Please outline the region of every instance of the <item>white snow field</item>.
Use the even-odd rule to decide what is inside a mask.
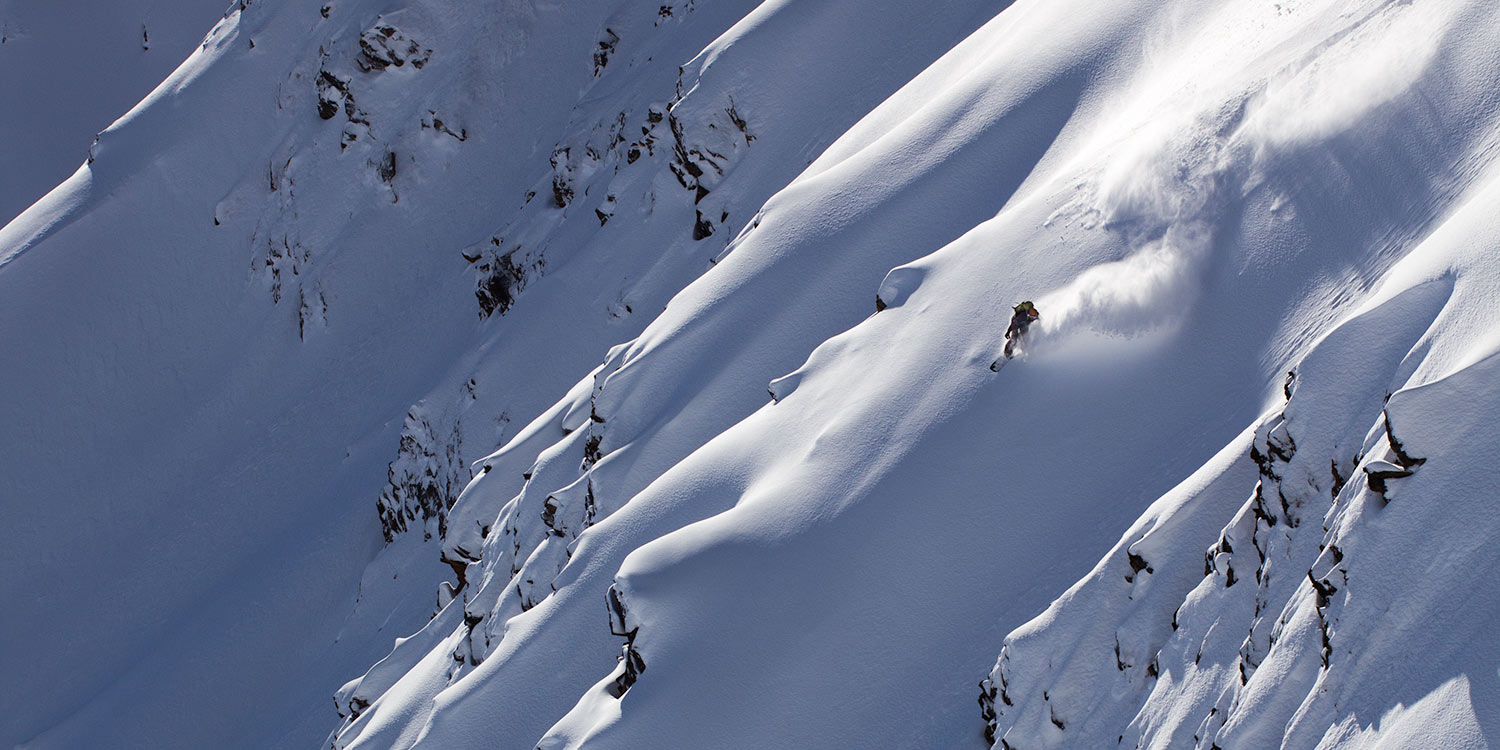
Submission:
[[[868,0],[496,0],[237,0],[168,79],[97,137],[84,166],[0,231],[0,746],[28,748],[692,749],[785,748],[1460,748],[1500,746],[1500,590],[1495,471],[1500,445],[1500,7],[1489,0],[1042,0],[885,3]],[[1013,303],[1031,298],[1042,313],[1014,359],[992,372]],[[0,157],[60,179],[69,164],[10,143]],[[43,53],[31,53],[2,80],[44,80]],[[45,117],[97,129],[62,107]]]

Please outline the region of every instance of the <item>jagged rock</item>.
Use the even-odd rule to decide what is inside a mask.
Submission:
[[[341,108],[352,121],[356,116],[355,101],[349,87],[350,83],[325,69],[319,71],[316,81],[316,87],[318,95],[318,110],[320,118],[326,120],[335,117]]]
[[[389,67],[401,67],[409,63],[416,69],[421,69],[430,58],[432,51],[409,38],[397,28],[387,23],[377,22],[374,26],[362,33],[359,38],[360,52],[355,60],[361,69],[367,72],[375,72],[382,71]]]
[[[1371,491],[1380,494],[1383,498],[1387,490],[1387,480],[1407,477],[1412,475],[1414,471],[1384,460],[1372,461],[1365,465],[1364,470],[1367,476],[1368,485]]]
[[[471,477],[467,466],[461,459],[462,436],[458,422],[440,433],[431,410],[422,402],[410,409],[403,425],[397,456],[388,466],[388,482],[377,503],[384,538],[388,542],[409,529],[409,524],[418,520],[435,527],[423,532],[429,537],[435,532],[440,535],[446,532],[446,513]]]
[[[1384,420],[1385,435],[1390,448],[1401,467],[1408,469],[1414,469],[1426,463],[1426,458],[1414,456],[1408,453],[1404,445],[1395,435],[1392,420],[1388,409],[1383,412]]]
[[[712,222],[704,218],[701,212],[698,212],[692,236],[695,241],[700,241],[710,236],[714,233],[714,226]]]
[[[1128,552],[1128,561],[1133,572],[1125,578],[1128,582],[1133,581],[1136,575],[1143,571],[1149,574],[1154,572],[1144,558],[1134,552]]]
[[[619,673],[608,689],[609,693],[617,698],[622,697],[636,681],[645,668],[645,662],[633,646],[640,626],[630,622],[629,612],[618,582],[607,589],[606,596],[609,611],[610,633],[626,638],[619,660],[621,667],[617,668]]]
[[[503,253],[497,253],[505,247],[497,237],[488,247],[481,246],[465,252],[464,257],[474,264],[479,279],[475,294],[480,307],[480,317],[488,317],[494,313],[505,314],[514,303],[516,296],[532,278],[541,274],[546,266],[544,260],[539,258],[526,262],[519,260],[524,257],[519,247]]]
[[[382,182],[389,183],[393,181],[397,173],[396,154],[392,151],[387,151],[376,165],[376,169],[377,175]]]
[[[606,28],[603,35],[598,42],[598,49],[593,53],[594,74],[596,78],[608,64],[610,56],[614,51],[621,38],[610,28]]]
[[[645,671],[645,664],[638,651],[634,649],[632,643],[627,643],[622,648],[622,652],[619,660],[623,667],[623,671],[610,685],[608,690],[611,695],[617,698],[623,697],[639,678],[640,674]]]

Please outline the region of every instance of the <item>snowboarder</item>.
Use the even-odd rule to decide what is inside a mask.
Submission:
[[[1004,350],[1004,356],[1008,359],[1014,357],[1014,347],[1026,332],[1029,326],[1041,316],[1032,302],[1028,300],[1014,306],[1012,317],[1005,335],[1006,343]]]

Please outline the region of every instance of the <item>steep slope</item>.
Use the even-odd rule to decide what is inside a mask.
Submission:
[[[328,694],[431,614],[433,587],[444,572],[436,550],[394,549],[360,581],[382,538],[375,506],[407,408],[507,321],[484,317],[476,293],[484,279],[462,255],[512,214],[535,181],[550,182],[548,154],[570,121],[573,101],[596,80],[595,33],[613,9],[499,7],[480,24],[444,9],[348,3],[324,10],[289,3],[235,7],[194,57],[146,101],[102,135],[88,167],[3,231],[5,348],[25,369],[6,368],[4,420],[16,437],[4,456],[7,508],[17,523],[6,531],[4,593],[23,615],[7,620],[4,740],[44,746],[155,746],[164,735],[192,747],[231,740],[247,747],[316,742],[326,731]],[[540,411],[598,356],[592,346],[561,354],[574,334],[606,343],[618,336],[603,305],[574,304],[564,288],[536,306],[541,322],[517,335],[544,367],[504,392],[514,409]],[[381,46],[387,27],[420,44],[416,55],[393,62],[410,48]],[[689,56],[735,19],[721,19],[685,44]],[[481,455],[504,437],[505,424],[488,421],[489,435],[476,430]],[[490,119],[512,102],[532,102],[525,118]],[[659,248],[619,260],[647,266]],[[89,602],[92,618],[73,617],[75,602]],[[668,96],[676,62],[659,71]],[[649,31],[659,17],[654,7],[638,25]],[[341,100],[335,113],[323,107],[333,90]],[[575,94],[555,97],[554,86],[571,84]],[[292,718],[265,722],[266,707]],[[478,42],[506,38],[502,49]]]
[[[404,642],[366,677],[345,687],[338,699],[347,720],[334,744],[373,747],[408,743],[419,735],[433,746],[457,747],[494,742],[498,735],[521,746],[541,735],[612,662],[620,647],[597,617],[608,578],[568,587],[559,575],[574,537],[616,510],[669,467],[765,401],[764,380],[794,365],[813,345],[868,309],[868,297],[856,287],[836,291],[842,299],[819,298],[815,276],[799,289],[788,279],[761,298],[742,296],[718,323],[703,323],[672,344],[687,350],[674,361],[691,371],[691,386],[652,380],[652,370],[632,367],[633,352],[622,345],[611,350],[605,364],[498,453],[482,461],[484,472],[465,492],[449,517],[443,557],[458,566],[468,563],[462,595],[414,640]],[[743,163],[713,182],[707,165],[700,176],[684,164],[657,179],[695,180],[698,222],[705,206],[742,205],[740,194],[758,201],[798,166],[810,142],[837,131],[829,127],[873,82],[868,70],[849,69],[844,61],[875,56],[898,45],[938,54],[937,42],[952,43],[936,20],[957,27],[971,18],[960,4],[950,4],[943,17],[919,8],[870,20],[835,47],[805,46],[843,32],[868,7],[861,2],[759,7],[685,66],[686,95],[671,104],[666,115],[678,122],[725,101],[747,115],[754,138]],[[890,243],[872,249],[877,270],[912,256],[910,247]],[[505,717],[499,726],[476,734],[468,713],[474,709]],[[767,316],[799,329],[795,341],[777,335]],[[813,112],[787,120],[757,118],[756,112]],[[926,39],[908,33],[918,16],[929,23]],[[926,230],[943,239],[947,226],[936,217]],[[683,152],[713,154],[715,146],[693,147],[691,135]],[[738,254],[733,243],[714,273]],[[863,261],[828,255],[831,264]],[[797,308],[785,307],[799,292],[804,297]],[[804,50],[793,66],[787,50]],[[921,66],[907,63],[908,77]],[[750,219],[752,234],[762,217]]]
[[[318,7],[237,3],[196,53],[146,100],[99,137],[83,170],[0,232],[0,281],[7,354],[29,365],[0,372],[11,435],[5,450],[5,597],[20,615],[6,620],[3,742],[45,747],[160,745],[305,746],[328,731],[327,696],[432,614],[447,507],[470,476],[469,461],[487,454],[553,401],[612,344],[635,335],[676,290],[710,267],[738,228],[821,148],[980,21],[966,4],[922,15],[926,29],[912,36],[902,15],[863,25],[845,47],[827,50],[817,85],[790,85],[819,34],[846,27],[864,6],[812,9],[819,26],[768,9],[744,22],[735,48],[697,54],[755,5],[505,4],[476,15],[435,3],[344,3]],[[592,672],[529,730],[535,736],[576,701]],[[872,70],[843,67],[844,53],[873,57],[892,48],[901,53]],[[741,76],[754,65],[769,85],[750,85]],[[76,602],[88,602],[92,617],[71,617]]]
[[[922,285],[900,308],[879,315],[814,354],[795,394],[724,435],[723,441],[783,445],[784,462],[750,474],[736,509],[640,548],[624,562],[617,577],[644,673],[618,707],[607,702],[608,684],[556,736],[560,745],[592,747],[703,746],[720,734],[776,738],[772,744],[929,747],[962,741],[962,722],[942,719],[942,690],[956,685],[984,622],[1005,622],[1028,605],[1023,586],[1052,581],[1092,545],[1091,524],[1135,513],[1137,495],[1201,448],[1214,425],[1227,440],[1226,419],[1256,409],[1286,360],[1342,301],[1356,298],[1455,204],[1493,152],[1493,100],[1474,89],[1494,74],[1490,38],[1445,36],[1495,25],[1482,4],[1439,13],[1396,6],[1355,18],[1329,43],[1330,18],[1313,12],[1209,65],[1219,71],[1243,54],[1251,64],[1231,74],[1228,102],[1185,113],[1184,124],[1135,131],[1109,158],[1083,157],[1111,167],[1099,181],[1062,172],[1001,212],[996,220],[921,263]],[[1051,269],[1070,254],[1094,252],[1071,285],[1055,270],[1041,309],[1052,310],[1051,336],[1023,371],[1008,368],[971,399],[987,376],[973,369],[985,332],[1000,330],[999,318],[970,329],[989,292],[972,280],[1047,279],[1047,270],[1025,264],[1026,248],[1049,245]],[[1017,732],[1011,746],[1103,747],[1118,734],[1089,700],[1118,688],[1085,672],[1073,683],[1033,687],[1029,733]],[[1445,50],[1393,101],[1361,95],[1362,111],[1319,110],[1303,97],[1308,76],[1348,74],[1339,64],[1411,65],[1410,51],[1389,42],[1423,30]],[[1166,108],[1202,106],[1200,66],[1174,64],[1172,47],[1159,47],[1143,85],[1173,94],[1191,86],[1188,101],[1167,99]],[[1394,314],[1424,322],[1380,331],[1377,340],[1401,355],[1435,312],[1431,300]],[[1113,353],[1110,368],[1090,373],[1104,347],[1077,348],[1086,331],[1153,334]],[[1289,746],[1309,746],[1345,713],[1330,703],[1292,729]],[[1282,726],[1263,706],[1248,702],[1237,714],[1240,747],[1272,744],[1246,727]],[[1265,66],[1264,49],[1311,50],[1289,85],[1266,86],[1267,78],[1293,73]],[[1065,226],[1078,192],[1103,215],[1105,232]],[[1051,641],[1033,646],[1014,673],[1037,672],[1070,649]],[[682,485],[657,484],[663,496],[700,496],[702,483],[684,463]],[[1489,282],[1475,280],[1480,290],[1461,304],[1476,312],[1493,299]],[[1201,20],[1205,29],[1244,28],[1218,11]],[[1098,608],[1084,600],[1075,627],[1095,626]],[[1343,399],[1370,391],[1349,377],[1335,386]],[[1122,635],[1120,660],[1144,669],[1150,654],[1131,654]],[[1386,688],[1375,682],[1353,693],[1379,705]],[[1112,237],[1127,242],[1122,260],[1105,266]],[[1202,38],[1184,42],[1186,60],[1203,61]],[[1286,686],[1270,683],[1260,700],[1288,701]],[[1067,734],[1062,726],[1102,722],[1098,733]],[[1180,694],[1161,699],[1155,712],[1184,709]],[[1111,641],[1098,638],[1089,644],[1103,658]],[[1384,183],[1349,178],[1380,170]],[[769,676],[769,684],[736,679],[746,673]],[[1252,554],[1247,539],[1234,540],[1239,555]],[[1064,686],[1088,693],[1068,703]],[[1001,298],[1020,298],[1027,290],[1010,287]],[[1435,747],[1447,737],[1417,733]],[[1326,478],[1327,460],[1311,464]],[[1099,657],[1093,669],[1117,666]]]
[[[1153,747],[1482,746],[1495,734],[1493,656],[1481,637],[1496,595],[1472,574],[1490,562],[1484,471],[1494,465],[1495,259],[1497,15],[1487,2],[1065,0],[891,5],[862,0],[502,3],[476,10],[435,0],[343,0],[320,7],[259,1],[236,4],[190,60],[100,138],[83,170],[0,232],[0,340],[22,368],[0,369],[5,446],[0,597],[17,605],[3,627],[0,742],[39,748],[184,746],[387,748],[982,747]],[[1019,358],[991,371],[1012,303],[1028,297],[1043,311]]]
[[[1495,592],[1473,572],[1492,565],[1493,514],[1484,500],[1495,453],[1496,248],[1495,99],[1484,82],[1496,75],[1494,9],[1478,4],[1421,9],[1392,5],[1343,16],[1329,40],[1312,35],[1302,64],[1280,73],[1280,89],[1302,104],[1324,99],[1318,130],[1290,129],[1304,148],[1349,175],[1362,192],[1388,189],[1386,217],[1429,216],[1424,232],[1393,246],[1394,225],[1370,249],[1404,252],[1367,301],[1289,366],[1284,397],[1224,450],[1223,457],[1153,505],[1096,567],[1039,617],[1010,635],[980,697],[994,747],[1484,747],[1500,740],[1493,649],[1481,635],[1494,610]],[[1384,100],[1333,93],[1359,80],[1378,81]],[[1332,121],[1326,110],[1357,102],[1365,109]],[[1348,210],[1349,203],[1329,201],[1328,210]],[[1406,86],[1386,89],[1399,74]]]
[[[4,144],[4,169],[0,171],[0,225],[6,223],[72,173],[83,160],[92,138],[149,92],[189,54],[223,12],[227,0],[123,0],[91,6],[84,12],[66,4],[0,0],[0,91],[7,105],[0,109],[0,144]]]
[[[1316,345],[1287,379],[1287,400],[1227,449],[1210,482],[1189,483],[1154,505],[1099,565],[1044,614],[1008,637],[984,698],[999,747],[1065,747],[1116,743],[1129,747],[1312,747],[1485,746],[1496,738],[1494,651],[1482,634],[1496,594],[1472,573],[1492,565],[1493,514],[1483,499],[1495,452],[1493,379],[1496,375],[1494,232],[1489,225],[1500,183],[1491,178],[1394,270],[1375,297]]]
[[[1496,602],[1496,591],[1474,572],[1492,566],[1493,513],[1485,500],[1495,449],[1497,330],[1494,214],[1500,183],[1493,175],[1475,184],[1437,229],[1390,271],[1373,297],[1316,345],[1288,376],[1285,402],[1225,451],[1238,466],[1255,465],[1259,477],[1221,475],[1204,488],[1188,485],[1155,504],[1094,570],[1040,617],[1008,637],[983,698],[997,747],[1125,746],[1130,747],[1484,747],[1498,740],[1494,649],[1483,634]]]
[[[555,747],[849,746],[956,747],[976,741],[979,725],[961,704],[989,648],[985,636],[1037,609],[1147,504],[1228,441],[1232,446],[1169,498],[1233,496],[1256,480],[1243,427],[1262,411],[1287,372],[1469,193],[1492,153],[1493,100],[1477,91],[1495,61],[1475,28],[1492,28],[1480,3],[1428,8],[1333,3],[1289,8],[1129,5],[1093,27],[1067,4],[1016,6],[853,129],[765,208],[717,269],[687,289],[637,341],[621,349],[555,413],[566,440],[538,455],[518,444],[494,457],[531,477],[491,531],[462,625],[438,648],[472,662],[476,630],[488,659],[435,700],[416,746],[468,746],[524,710],[527,690],[579,654],[574,611],[593,607],[610,579],[611,629],[626,641],[617,665],[541,743]],[[769,385],[774,402],[716,437],[614,511],[612,469],[666,443],[698,444],[695,414],[751,395],[771,351],[759,339],[796,349],[809,324],[885,272],[872,246],[946,244],[922,231],[929,218],[976,229],[878,284],[883,312],[820,346],[804,366]],[[1049,324],[1025,363],[989,374],[1007,300],[1051,289],[1037,298]],[[1091,747],[1120,733],[1067,735],[1062,727],[1093,710],[1088,696],[1016,740]],[[1442,285],[1400,308],[1407,318],[1435,314]],[[549,494],[556,462],[585,468],[584,478]],[[1339,401],[1367,399],[1371,387],[1351,378],[1335,385]],[[1377,336],[1391,351],[1404,352],[1414,334],[1409,326]],[[470,486],[456,513],[486,490],[487,475]],[[427,692],[407,683],[402,706],[420,704]],[[1061,653],[1053,643],[1032,651],[1042,665]],[[1109,685],[1082,675],[1077,684],[1107,696]],[[1142,664],[1122,640],[1118,664]],[[1202,519],[1186,511],[1170,522],[1195,527]]]

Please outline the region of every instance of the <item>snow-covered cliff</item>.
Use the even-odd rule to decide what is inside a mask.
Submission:
[[[1,407],[1,549],[0,744],[41,747],[577,748],[1485,747],[1498,731],[1493,650],[1484,637],[1500,591],[1486,583],[1500,334],[1497,246],[1500,20],[1489,2],[1070,0],[920,4],[845,0],[447,3],[441,0],[240,0],[164,84],[97,138],[82,169],[0,231]],[[1013,303],[1031,298],[1042,312],[1016,360],[992,370]]]

